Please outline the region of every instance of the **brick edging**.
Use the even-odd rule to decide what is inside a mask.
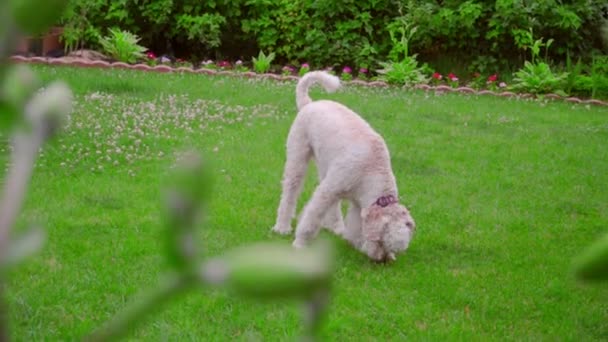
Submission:
[[[159,65],[152,67],[145,64],[129,64],[121,62],[115,62],[111,63],[104,61],[75,60],[71,61],[60,58],[26,57],[17,55],[9,57],[11,61],[19,63],[26,63],[56,65],[97,68],[107,68],[126,69],[166,73],[175,72],[212,75],[221,75],[238,76],[250,78],[264,78],[282,81],[296,81],[300,78],[292,75],[286,76],[268,73],[264,74],[258,74],[251,71],[243,72],[235,72],[223,70],[217,70],[201,68],[196,70],[190,67],[173,67],[165,65]],[[532,94],[520,94],[507,91],[497,92],[489,90],[478,90],[468,87],[461,87],[453,88],[446,85],[432,86],[425,84],[421,84],[413,87],[415,89],[427,91],[444,92],[452,92],[465,94],[482,95],[491,95],[500,97],[537,98]],[[608,102],[595,99],[582,99],[575,97],[565,97],[555,94],[545,94],[543,98],[554,100],[562,100],[566,102],[582,104],[588,104],[602,106],[608,106]],[[390,85],[383,81],[373,81],[354,80],[341,82],[348,84],[372,87],[389,87]]]

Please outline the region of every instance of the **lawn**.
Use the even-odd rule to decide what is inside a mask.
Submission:
[[[570,274],[571,259],[608,229],[608,108],[549,102],[349,86],[339,93],[328,95],[315,88],[311,97],[337,99],[362,114],[386,139],[403,201],[411,210],[419,228],[409,250],[390,265],[378,265],[325,231],[321,234],[337,243],[337,268],[331,308],[323,330],[326,340],[608,340],[608,287],[579,285]],[[120,310],[139,290],[153,285],[166,267],[161,238],[160,183],[172,163],[175,152],[194,145],[212,158],[216,180],[207,222],[198,235],[208,256],[255,241],[280,241],[290,244],[290,238],[271,234],[280,193],[285,138],[295,114],[295,84],[220,76],[145,73],[134,71],[35,67],[45,80],[60,78],[69,82],[76,94],[75,109],[64,133],[45,148],[36,168],[20,224],[43,223],[50,237],[44,251],[11,275],[8,291],[12,336],[17,341],[78,340]],[[178,298],[129,335],[131,340],[211,341],[222,340],[292,340],[301,331],[299,305],[293,301],[261,302],[233,297],[222,291],[202,291]],[[303,196],[307,199],[316,182],[312,167]],[[3,164],[8,159],[5,141],[0,148]]]

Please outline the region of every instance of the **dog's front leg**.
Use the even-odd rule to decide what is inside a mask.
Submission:
[[[346,217],[346,222],[345,227],[344,238],[352,244],[356,248],[360,250],[363,242],[361,218],[361,209],[356,203],[350,202],[348,210]]]
[[[295,237],[293,244],[294,247],[299,248],[306,246],[311,240],[315,238],[318,233],[321,226],[321,221],[326,214],[330,207],[331,207],[339,200],[334,194],[326,190],[323,182],[315,191],[311,199],[302,213],[301,218],[296,228]]]

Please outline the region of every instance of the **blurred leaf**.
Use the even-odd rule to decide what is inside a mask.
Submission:
[[[58,22],[69,1],[67,0],[4,0],[12,2],[10,4],[12,8],[13,16],[20,29],[25,33],[31,35],[36,35],[44,33],[49,28]]]
[[[32,96],[42,85],[41,81],[27,65],[20,64],[9,68],[6,72],[5,77],[1,83],[0,94],[0,102],[4,108],[5,107],[11,110],[6,114],[12,116],[2,117],[0,120],[3,123],[1,127],[5,127],[4,123],[8,121],[12,123],[16,118],[17,113],[23,111],[26,103]]]
[[[225,285],[238,294],[262,298],[289,297],[307,298],[320,289],[329,288],[333,271],[333,247],[326,241],[322,241],[307,248],[295,249],[290,245],[279,243],[260,243],[237,248],[227,253],[222,257],[214,260],[206,264],[205,277],[208,281]]]
[[[60,129],[64,123],[66,118],[72,110],[73,93],[67,84],[61,81],[54,81],[42,91],[35,93],[31,100],[27,104],[25,110],[26,118],[33,127],[43,127],[44,138],[47,139],[54,135]]]
[[[169,263],[174,267],[181,268],[188,266],[193,266],[193,262],[196,258],[197,249],[194,232],[202,213],[205,201],[209,198],[213,180],[210,169],[200,153],[190,151],[184,154],[177,163],[175,168],[168,177],[164,186],[164,204],[163,209],[166,228],[166,239]]]
[[[577,278],[587,281],[608,281],[608,233],[590,246],[580,255],[574,260],[574,271]]]
[[[16,266],[22,262],[27,258],[30,257],[41,250],[46,240],[46,232],[41,228],[32,228],[21,235],[11,240],[6,254],[3,261],[3,265],[0,265],[0,269],[4,272]]]

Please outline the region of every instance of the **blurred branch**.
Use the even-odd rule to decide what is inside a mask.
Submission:
[[[20,211],[24,197],[26,193],[26,189],[32,173],[38,151],[43,142],[43,136],[40,134],[35,134],[31,136],[19,132],[14,138],[14,147],[12,155],[10,168],[7,176],[5,180],[5,186],[0,203],[0,254],[0,260],[5,260],[8,249],[8,243],[10,236],[10,231],[15,222],[16,218]]]
[[[92,342],[113,341],[125,336],[128,332],[138,324],[142,323],[148,315],[155,310],[157,310],[170,300],[189,289],[195,284],[194,278],[181,274],[174,273],[166,276],[162,279],[158,286],[143,293],[121,312],[115,316],[107,323],[84,340]]]

